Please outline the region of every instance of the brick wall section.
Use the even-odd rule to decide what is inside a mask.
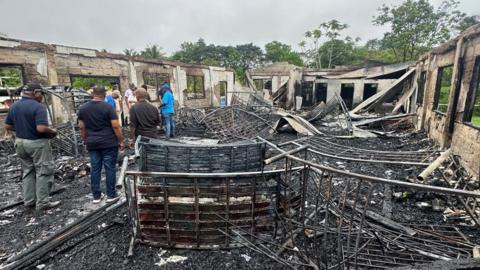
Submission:
[[[454,154],[461,156],[461,161],[470,173],[480,179],[480,128],[473,127],[463,122],[466,102],[469,98],[468,95],[471,90],[471,82],[476,58],[480,56],[480,24],[468,29],[464,32],[454,39],[433,49],[428,53],[422,56],[417,63],[417,72],[427,71],[427,75],[425,87],[424,101],[417,112],[419,119],[418,126],[425,129],[428,133],[429,137],[435,140],[444,149],[451,148]],[[434,100],[438,69],[439,67],[454,64],[454,74],[462,69],[459,87],[457,90],[453,79],[447,114],[441,114],[435,111],[434,104]],[[448,118],[454,119],[453,129],[450,133]],[[454,95],[457,91],[458,99],[456,104],[454,104]],[[456,111],[452,110],[456,105]]]

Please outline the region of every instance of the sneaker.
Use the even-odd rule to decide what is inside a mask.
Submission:
[[[117,201],[119,198],[119,196],[114,196],[116,197],[109,197],[106,199],[106,203],[109,203]]]
[[[54,208],[60,205],[61,202],[59,201],[54,201],[50,202],[44,205],[39,206],[37,209],[37,210],[42,211],[40,210],[45,210],[49,209]]]
[[[104,196],[103,192],[100,197],[98,199],[94,199],[92,202],[95,204],[97,204],[101,202]]]

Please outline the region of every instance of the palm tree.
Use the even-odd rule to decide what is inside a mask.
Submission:
[[[139,56],[140,54],[136,51],[135,50],[130,48],[131,49],[124,49],[123,52],[125,55],[135,57],[135,56]]]
[[[142,56],[146,58],[157,59],[159,59],[163,58],[165,54],[162,51],[162,47],[156,44],[152,44],[154,45],[147,45],[147,47],[139,54]]]

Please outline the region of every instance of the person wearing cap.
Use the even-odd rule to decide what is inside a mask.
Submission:
[[[93,86],[93,99],[81,106],[78,113],[78,117],[81,137],[88,151],[91,165],[91,188],[93,196],[93,203],[97,203],[101,202],[103,195],[100,189],[100,185],[102,166],[105,168],[107,202],[111,202],[117,199],[115,187],[116,179],[116,164],[119,148],[123,151],[124,145],[124,140],[121,127],[119,123],[118,117],[114,109],[104,101],[106,94],[105,86]]]
[[[30,83],[23,87],[22,92],[22,98],[13,104],[8,113],[5,122],[5,129],[16,134],[15,149],[21,163],[22,169],[23,198],[25,207],[36,207],[37,210],[43,210],[58,206],[60,201],[50,201],[49,196],[53,184],[55,167],[52,151],[49,139],[53,138],[57,135],[57,131],[48,126],[48,115],[46,106],[41,103],[44,97],[44,93],[40,85]]]

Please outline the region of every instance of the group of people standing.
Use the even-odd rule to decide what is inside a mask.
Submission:
[[[45,94],[40,85],[36,84],[29,84],[22,88],[22,98],[11,106],[4,125],[8,131],[16,133],[15,148],[22,165],[22,173],[24,204],[28,207],[35,207],[38,211],[58,206],[60,202],[51,202],[49,196],[53,184],[55,167],[51,148],[49,140],[57,135],[57,131],[49,127],[47,108],[42,103]],[[107,203],[114,201],[118,198],[115,190],[117,157],[119,152],[125,148],[125,142],[122,130],[121,114],[123,110],[121,106],[121,92],[115,88],[108,97],[104,86],[96,85],[91,88],[92,100],[82,105],[79,110],[78,117],[81,138],[90,157],[91,169],[91,187],[93,198],[93,203],[100,203],[104,196],[100,188],[102,166],[105,170]],[[174,112],[174,96],[169,84],[165,82],[157,92],[160,108],[156,107],[148,101],[148,94],[146,87],[137,89],[133,84],[126,92],[124,100],[128,113],[128,122],[130,130],[129,135],[129,147],[133,147],[135,141],[138,136],[158,138],[158,128],[163,124],[165,128],[165,139],[173,137],[175,133]]]

